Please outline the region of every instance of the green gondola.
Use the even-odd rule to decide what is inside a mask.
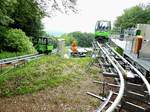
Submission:
[[[103,20],[99,20],[101,21],[97,21],[95,28],[95,39],[100,42],[103,43],[106,41],[108,41],[109,35],[110,37],[111,26],[111,22],[109,21]]]
[[[48,54],[52,52],[53,48],[52,41],[52,39],[47,37],[41,37],[43,38],[39,38],[37,45],[35,47],[39,53],[44,53]]]

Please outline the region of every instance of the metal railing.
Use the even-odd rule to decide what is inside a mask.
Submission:
[[[28,54],[30,55],[26,55],[9,58],[3,59],[0,60],[0,70],[2,73],[2,69],[6,66],[10,65],[14,65],[15,68],[15,64],[16,65],[20,64],[18,63],[22,61],[26,62],[37,58],[44,55],[45,54]]]

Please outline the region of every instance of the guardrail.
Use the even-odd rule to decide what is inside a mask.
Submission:
[[[22,61],[26,62],[31,60],[34,59],[35,59],[45,54],[28,54],[30,55],[26,55],[9,58],[3,59],[0,60],[0,68],[2,72],[2,68],[5,66],[10,65],[15,65],[13,66],[18,65],[18,63]]]

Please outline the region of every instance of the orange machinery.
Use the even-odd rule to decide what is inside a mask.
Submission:
[[[71,49],[73,54],[77,54],[78,50],[77,52],[77,42],[74,40],[71,45]]]
[[[135,54],[139,54],[139,52],[142,46],[143,37],[141,36],[137,36],[137,38],[136,38],[134,47],[133,51]]]

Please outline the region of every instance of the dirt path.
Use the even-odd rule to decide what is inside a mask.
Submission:
[[[54,88],[48,88],[46,89],[32,94],[17,96],[9,98],[0,98],[0,112],[91,112],[99,105],[99,101],[87,95],[86,94],[87,91],[96,91],[97,93],[100,91],[100,87],[97,85],[92,83],[92,80],[93,82],[95,76],[85,75],[81,77],[76,77],[71,83],[67,84],[67,83]]]

